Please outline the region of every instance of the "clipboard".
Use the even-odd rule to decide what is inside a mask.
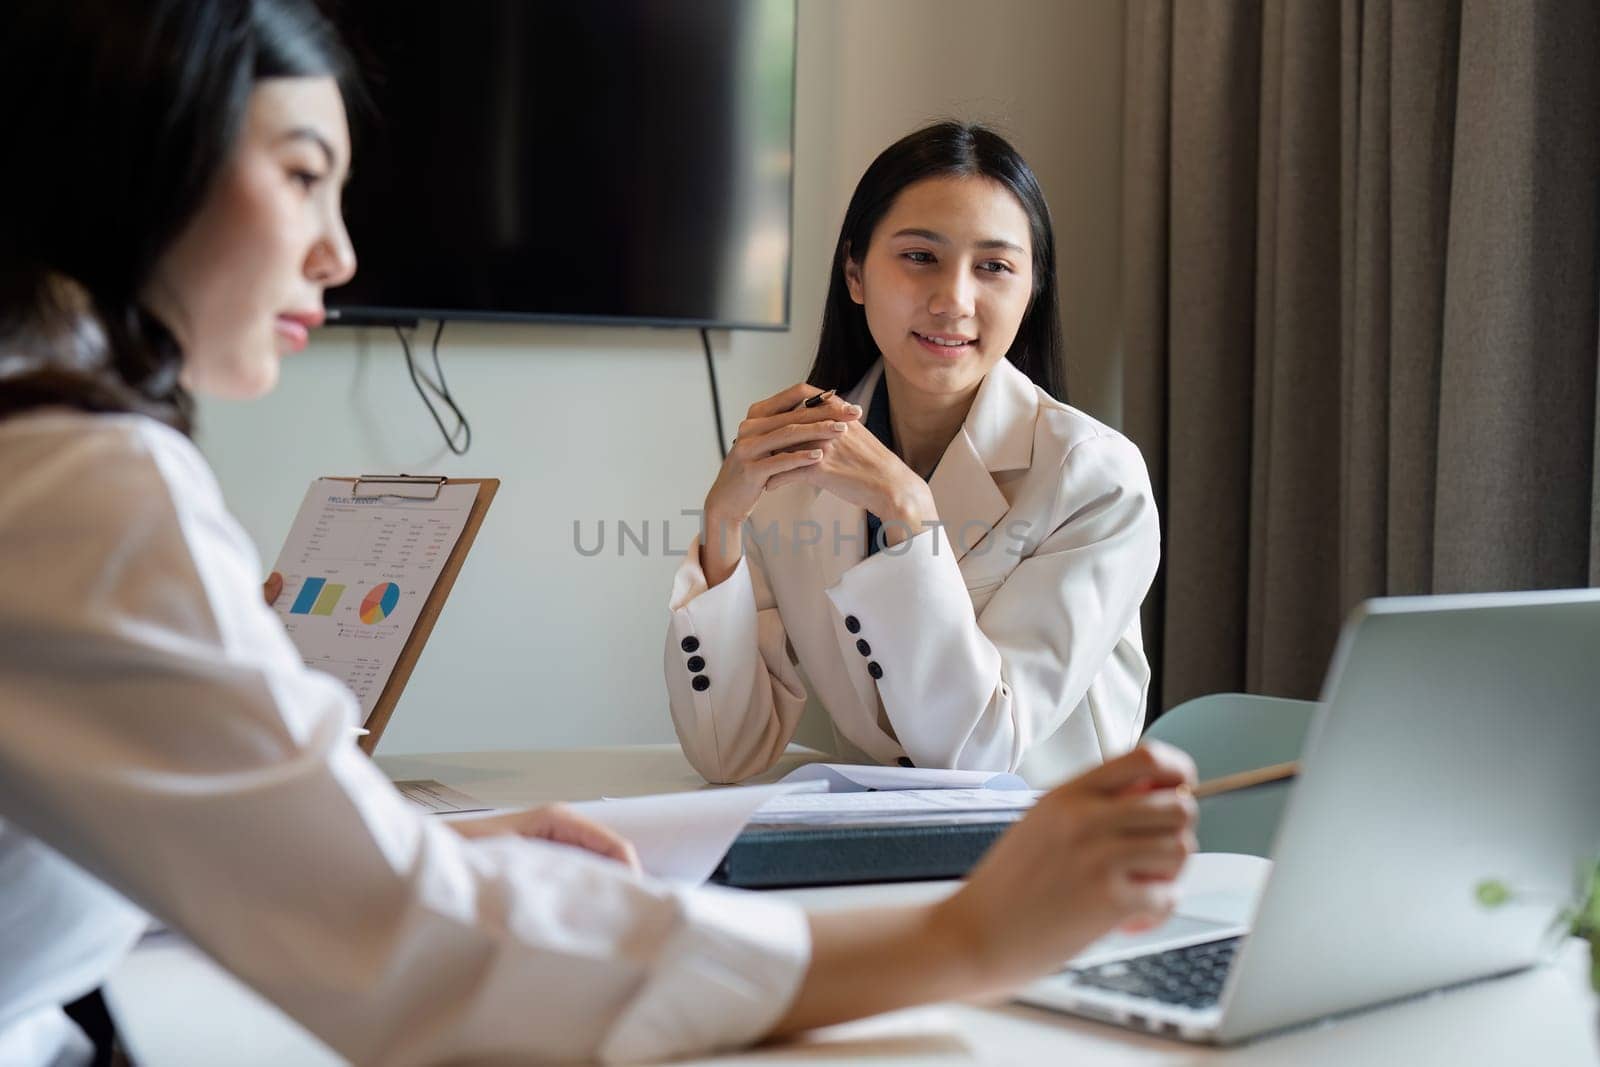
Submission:
[[[392,475],[330,476],[327,480],[351,482],[351,496],[380,497],[420,500],[437,499],[443,486],[469,484],[478,486],[477,494],[460,533],[438,574],[373,709],[363,724],[368,733],[358,739],[359,747],[370,756],[381,738],[467,556],[500,485],[499,478],[456,478],[399,474]]]

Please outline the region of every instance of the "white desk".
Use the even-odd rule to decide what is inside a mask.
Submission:
[[[1315,1066],[1528,1064],[1546,1067],[1600,1063],[1595,1002],[1587,987],[1587,953],[1574,940],[1556,966],[1450,991],[1229,1049],[1196,1048],[1018,1005],[945,1005],[909,1011],[820,1032],[794,1044],[686,1062],[698,1064],[879,1063],[921,1067],[1006,1064],[1105,1067],[1206,1064],[1311,1067]],[[132,1055],[147,1067],[199,1065],[322,1065],[342,1062],[311,1036],[178,939],[150,939],[135,950],[107,985],[107,996]],[[692,789],[703,784],[672,745],[628,748],[518,753],[475,753],[378,759],[391,778],[435,778],[498,807]],[[812,908],[926,898],[949,890],[949,885],[923,883],[784,892]],[[809,757],[793,752],[769,775],[776,778]]]

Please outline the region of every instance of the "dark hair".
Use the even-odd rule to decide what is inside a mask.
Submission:
[[[11,158],[0,172],[0,416],[52,403],[97,411],[138,411],[189,431],[192,404],[178,382],[182,355],[171,332],[139,303],[161,256],[197,211],[232,152],[255,81],[278,76],[335,76],[348,89],[354,72],[332,26],[309,0],[9,0],[0,6],[0,138]]]
[[[1053,233],[1048,208],[1036,177],[1017,151],[998,133],[982,125],[945,121],[917,130],[886,148],[864,172],[847,207],[833,260],[816,357],[807,379],[815,387],[846,390],[859,381],[881,354],[870,334],[863,308],[851,299],[844,272],[847,259],[861,263],[877,226],[901,192],[915,182],[934,177],[983,177],[1000,183],[1014,195],[1028,218],[1032,248],[1033,294],[1007,358],[1050,395],[1060,398],[1062,348]]]

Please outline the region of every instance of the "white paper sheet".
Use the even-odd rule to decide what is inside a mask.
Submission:
[[[273,569],[284,577],[284,587],[274,606],[307,666],[339,677],[359,698],[363,719],[372,712],[444,564],[459,539],[479,490],[472,484],[442,486],[437,500],[350,496],[351,482],[322,478],[311,485]]]
[[[619,833],[633,842],[645,872],[664,880],[699,885],[710,876],[752,814],[766,801],[797,791],[818,791],[826,787],[822,783],[800,782],[760,786],[720,788],[690,792],[575,803],[569,806],[576,812]]]
[[[697,885],[707,879],[746,824],[894,821],[981,822],[1020,818],[1040,794],[1013,774],[812,763],[796,770],[774,785],[706,789],[690,792],[573,803],[571,809],[621,834],[634,844],[645,873],[670,881]]]
[[[783,778],[781,782],[826,781],[831,792],[857,792],[865,790],[991,789],[996,790],[1028,790],[1028,784],[1016,774],[942,769],[910,768],[895,766],[812,763],[798,768]]]
[[[908,789],[861,792],[810,793],[775,797],[762,805],[752,816],[752,822],[761,824],[802,823],[808,825],[834,825],[865,822],[956,821],[992,821],[995,814],[1021,814],[1031,807],[1041,792],[1029,790],[954,789]]]

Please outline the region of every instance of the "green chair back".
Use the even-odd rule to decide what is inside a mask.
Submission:
[[[1166,711],[1146,730],[1145,737],[1158,739],[1185,750],[1195,760],[1201,781],[1300,758],[1316,702],[1231,693],[1199,697]],[[1269,857],[1273,840],[1293,779],[1251,787],[1201,800],[1198,840],[1202,851],[1240,853]]]

